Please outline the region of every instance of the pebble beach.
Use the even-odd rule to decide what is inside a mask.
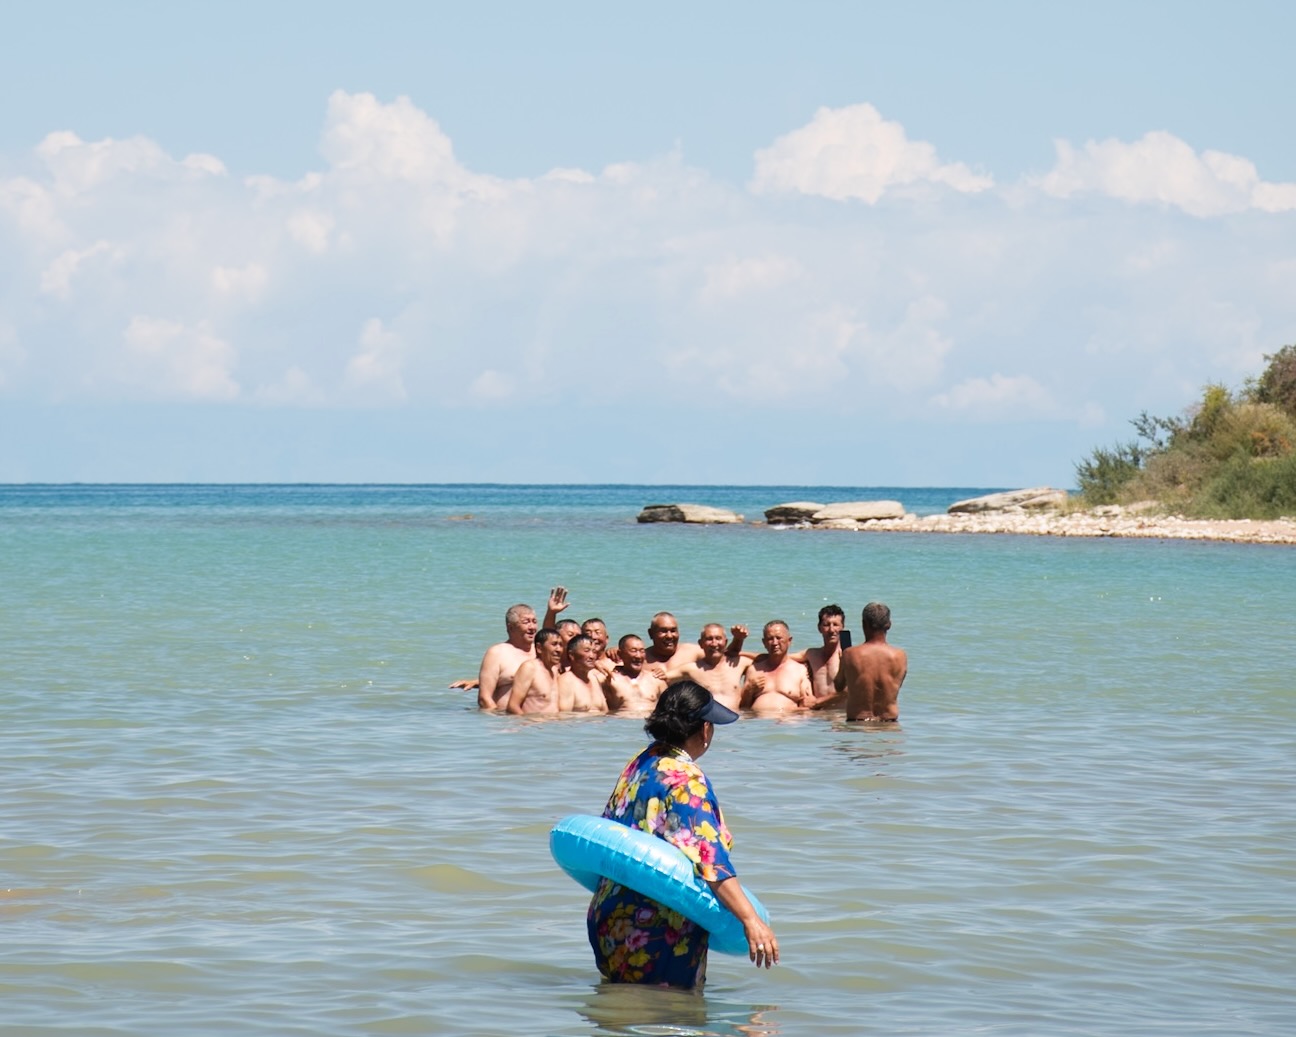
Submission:
[[[1164,512],[1155,500],[1081,510],[1073,505],[1066,490],[1039,487],[1030,489],[1001,491],[955,502],[943,510],[912,511],[899,500],[862,500],[827,503],[798,501],[776,504],[764,509],[764,522],[754,519],[753,524],[772,527],[857,532],[926,532],[956,534],[1006,534],[1089,538],[1098,537],[1218,541],[1261,544],[1296,544],[1296,517],[1267,520],[1241,519],[1194,519]],[[708,505],[682,504],[649,504],[639,513],[638,522],[677,522],[711,524],[743,523],[741,513]]]
[[[908,532],[1004,534],[1069,537],[1102,537],[1199,540],[1265,544],[1296,544],[1296,519],[1260,520],[1204,520],[1144,514],[1111,508],[1080,512],[995,512],[976,514],[907,515],[903,518],[878,520],[858,524],[856,528],[864,532],[904,531]]]

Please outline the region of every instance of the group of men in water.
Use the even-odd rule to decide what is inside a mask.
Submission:
[[[663,689],[679,680],[689,679],[708,689],[724,706],[769,715],[844,706],[849,721],[893,722],[898,719],[898,693],[907,673],[907,653],[886,641],[891,622],[889,607],[873,602],[862,610],[863,644],[843,648],[844,612],[837,604],[820,608],[817,623],[823,644],[793,654],[791,630],[783,620],[770,620],[762,630],[763,653],[745,652],[746,626],[708,623],[696,643],[681,643],[678,621],[668,612],[658,612],[647,627],[648,643],[635,634],[626,634],[612,647],[605,623],[596,617],[581,623],[557,617],[568,605],[566,588],[552,589],[543,625],[530,605],[516,604],[505,613],[507,638],[485,651],[477,680],[455,681],[450,687],[477,689],[480,709],[518,714],[585,712],[622,712],[647,715]]]

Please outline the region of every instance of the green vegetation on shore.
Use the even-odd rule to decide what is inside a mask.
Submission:
[[[1296,515],[1296,345],[1288,345],[1266,358],[1268,365],[1262,374],[1234,392],[1219,383],[1204,387],[1202,398],[1181,417],[1154,417],[1144,412],[1132,422],[1138,438],[1109,448],[1098,448],[1075,466],[1080,494],[1085,507],[1153,500],[1167,510],[1198,518],[1274,518]]]

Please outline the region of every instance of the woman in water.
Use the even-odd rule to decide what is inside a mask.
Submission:
[[[710,692],[688,680],[667,687],[644,726],[653,743],[626,765],[602,815],[661,838],[681,849],[716,896],[742,923],[751,961],[767,968],[780,959],[774,931],[759,918],[739,883],[729,857],[732,840],[708,780],[696,761],[708,750],[717,724],[733,723],[739,715],[714,700]],[[611,981],[694,988],[704,981],[708,932],[676,911],[603,877],[594,895],[587,916],[588,935],[600,973]]]

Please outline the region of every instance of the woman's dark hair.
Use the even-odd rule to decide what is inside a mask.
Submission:
[[[679,747],[700,730],[705,722],[698,716],[712,699],[711,693],[693,681],[683,680],[670,685],[661,693],[651,714],[644,725],[644,729],[654,740]]]

